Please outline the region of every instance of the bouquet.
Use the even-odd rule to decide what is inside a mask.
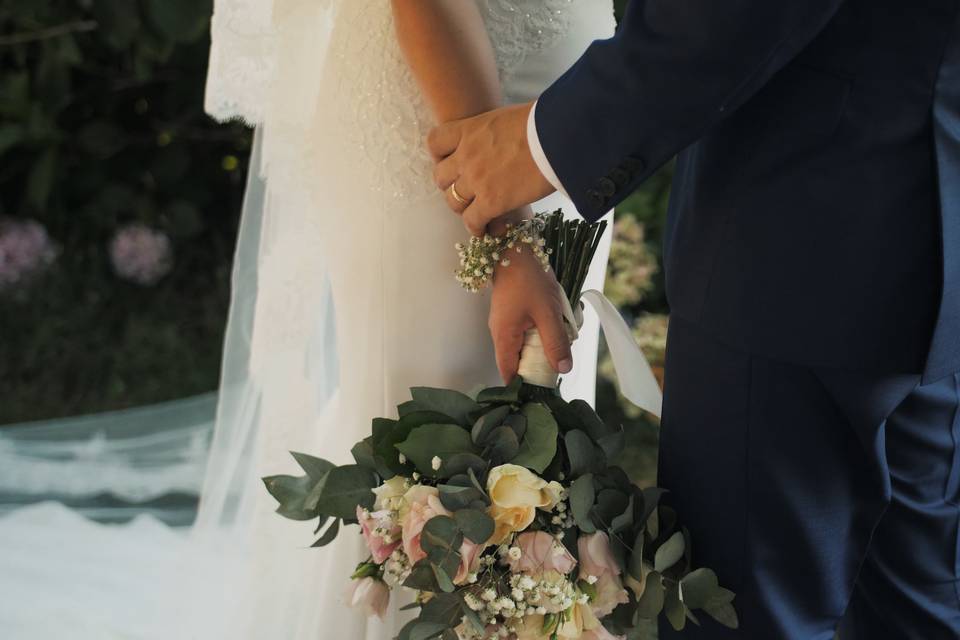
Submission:
[[[292,453],[306,475],[264,477],[266,487],[279,503],[278,514],[296,520],[317,520],[315,548],[331,543],[345,524],[358,524],[370,554],[350,577],[349,600],[383,616],[392,590],[410,588],[417,615],[399,632],[398,640],[460,640],[510,638],[517,640],[610,640],[663,613],[676,630],[703,613],[730,627],[738,626],[732,592],[720,586],[713,570],[691,566],[690,537],[674,510],[660,502],[664,489],[635,487],[624,470],[613,463],[624,444],[623,429],[605,424],[585,401],[566,402],[549,386],[530,384],[518,376],[510,385],[486,388],[470,396],[455,390],[413,387],[410,400],[398,406],[398,418],[373,418],[371,434],[351,449],[355,464],[340,466],[306,454]],[[537,216],[537,227],[514,237],[539,248],[570,300],[579,300],[580,288],[604,224],[565,220],[557,213]],[[460,247],[463,263],[475,259],[466,248]]]

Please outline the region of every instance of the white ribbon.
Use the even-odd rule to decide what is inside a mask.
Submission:
[[[662,391],[645,356],[633,337],[631,330],[615,307],[600,291],[588,290],[582,293],[581,300],[588,301],[597,313],[617,375],[617,381],[621,394],[638,407],[647,411],[659,418],[662,411]]]
[[[630,402],[660,418],[662,408],[662,393],[656,378],[646,358],[634,339],[629,327],[615,307],[600,291],[588,290],[582,293],[581,300],[590,303],[596,312],[608,346],[616,373],[619,390]],[[539,333],[535,328],[526,332],[521,353],[518,372],[525,381],[535,385],[553,388],[557,386],[558,373],[551,367],[547,359]],[[576,338],[583,321],[579,303],[574,310],[568,299],[563,295],[563,313],[571,344]]]

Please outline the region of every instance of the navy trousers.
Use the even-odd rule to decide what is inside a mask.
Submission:
[[[735,603],[741,622],[739,631],[726,630],[703,613],[680,634],[661,621],[660,638],[782,640],[831,640],[839,626],[840,640],[935,640],[960,638],[960,583],[958,577],[958,528],[960,513],[960,373],[921,387],[919,376],[874,374],[799,366],[745,353],[724,345],[693,324],[672,317],[668,340],[659,480],[692,533],[694,564],[714,567],[722,584],[737,592]]]

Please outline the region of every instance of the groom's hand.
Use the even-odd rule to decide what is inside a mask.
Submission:
[[[536,327],[540,335],[547,359],[554,370],[567,374],[572,368],[571,347],[564,322],[562,300],[563,292],[554,274],[544,270],[540,263],[530,251],[526,249],[519,253],[510,252],[510,266],[496,266],[488,325],[495,345],[497,366],[505,383],[509,383],[517,374],[520,354],[527,329]]]
[[[534,202],[551,193],[555,190],[539,170],[531,154],[527,139],[527,121],[533,102],[494,110],[471,118],[442,124],[431,131],[428,138],[428,145],[436,163],[434,176],[437,186],[446,193],[448,203],[455,212],[461,214],[465,225],[473,235],[482,235],[489,222],[509,211]]]

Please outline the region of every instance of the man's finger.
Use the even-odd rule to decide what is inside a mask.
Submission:
[[[496,328],[491,331],[495,347],[497,367],[504,382],[509,384],[517,374],[520,354],[523,345],[524,331],[518,327],[511,329],[502,329]]]
[[[564,324],[562,314],[551,310],[539,314],[534,319],[547,358],[552,368],[561,373],[568,373],[572,368],[572,362],[571,347]]]
[[[459,144],[461,136],[461,129],[459,121],[453,121],[436,126],[430,131],[427,138],[427,145],[430,152],[436,161],[448,156],[456,150]]]
[[[434,167],[433,175],[435,183],[440,190],[447,190],[460,176],[460,170],[454,154],[439,161]],[[458,185],[458,192],[462,189]]]

